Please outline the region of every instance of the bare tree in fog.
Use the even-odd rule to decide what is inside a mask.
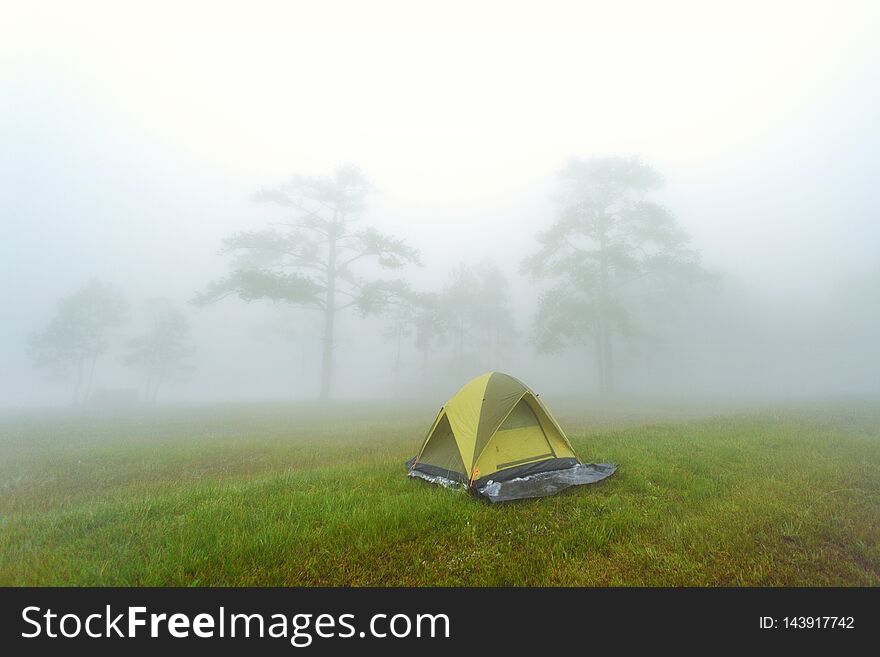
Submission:
[[[423,377],[427,374],[429,358],[431,353],[443,340],[448,329],[448,317],[443,311],[440,301],[440,294],[416,291],[407,282],[399,282],[387,305],[386,316],[388,320],[384,337],[394,343],[394,395],[397,396],[402,365],[403,346],[411,337],[413,344],[421,356],[421,373]]]
[[[108,330],[123,325],[128,318],[128,306],[121,292],[116,287],[93,279],[79,290],[59,302],[56,315],[44,331],[29,336],[28,352],[35,366],[45,368],[55,377],[63,379],[74,378],[73,403],[77,404],[81,399],[87,399],[90,392],[97,361],[109,346],[106,336]]]
[[[414,344],[421,354],[421,373],[423,378],[427,377],[431,354],[441,345],[448,335],[449,327],[449,316],[444,312],[441,295],[429,292],[417,293],[414,302],[415,312],[412,320],[414,328]]]
[[[264,230],[239,232],[226,239],[223,252],[235,256],[232,274],[210,284],[205,292],[197,296],[196,303],[207,303],[233,294],[246,301],[262,299],[313,309],[323,314],[323,339],[320,396],[324,400],[331,396],[333,368],[334,330],[337,313],[354,306],[363,314],[377,312],[392,291],[387,281],[367,279],[355,271],[359,262],[370,260],[387,269],[398,269],[410,263],[419,263],[418,251],[399,239],[382,233],[373,228],[356,229],[354,223],[364,211],[370,185],[359,169],[351,165],[339,167],[330,177],[295,177],[288,184],[260,191],[254,200],[272,203],[292,212],[293,217]]]
[[[152,322],[148,331],[130,341],[130,351],[125,360],[127,365],[142,372],[145,378],[146,399],[155,403],[160,386],[173,379],[182,379],[191,373],[192,367],[186,360],[195,352],[195,348],[191,343],[189,337],[190,327],[186,316],[166,299],[152,299],[148,304],[152,317]]]
[[[549,229],[538,235],[540,249],[524,261],[523,268],[533,279],[549,281],[553,285],[542,294],[535,319],[535,340],[540,351],[554,351],[570,344],[585,343],[592,337],[595,347],[599,391],[608,394],[614,392],[614,334],[626,336],[632,329],[635,314],[625,295],[628,287],[645,278],[669,275],[692,277],[701,275],[698,254],[689,247],[689,238],[666,208],[646,198],[647,193],[663,184],[660,174],[636,158],[603,157],[586,160],[572,159],[559,175],[558,217]]]
[[[478,285],[477,274],[465,264],[461,264],[450,273],[450,280],[442,293],[442,309],[448,320],[448,329],[452,339],[454,358],[459,361],[465,357],[465,350],[472,328],[471,323],[477,309],[477,297],[476,292]]]
[[[482,339],[485,345],[484,349],[490,367],[495,368],[502,367],[507,350],[516,336],[516,331],[508,282],[501,270],[492,263],[484,263],[476,268],[480,286],[476,289],[477,305],[474,320],[478,333],[482,334]]]
[[[414,329],[413,325],[418,312],[417,301],[417,295],[406,282],[400,281],[397,285],[397,290],[386,312],[387,320],[387,326],[383,334],[384,339],[392,342],[394,350],[392,370],[393,374],[393,396],[398,397],[400,375],[402,364],[402,356],[404,340],[412,335]]]
[[[450,281],[442,294],[442,309],[447,318],[447,326],[453,341],[454,359],[459,362],[469,358],[471,350],[482,354],[488,367],[499,367],[506,347],[515,334],[515,330],[508,283],[499,269],[491,263],[484,263],[475,267],[462,264],[451,272]]]

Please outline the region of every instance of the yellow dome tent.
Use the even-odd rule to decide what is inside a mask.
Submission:
[[[614,473],[616,467],[609,464],[581,464],[564,432],[537,395],[516,378],[499,372],[488,372],[468,382],[441,408],[417,455],[409,463],[409,475],[445,485],[462,484],[494,501],[549,495],[569,486],[599,481]]]

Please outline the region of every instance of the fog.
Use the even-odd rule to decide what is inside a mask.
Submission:
[[[4,408],[80,404],[318,399],[321,390],[326,315],[282,292],[274,299],[242,300],[242,289],[195,304],[216,282],[245,267],[234,253],[220,253],[226,239],[241,231],[281,230],[298,217],[299,196],[288,206],[258,201],[303,176],[329,179],[353,163],[371,184],[363,212],[351,214],[353,232],[371,227],[420,252],[389,269],[371,251],[352,265],[357,281],[406,281],[412,294],[433,295],[440,308],[428,346],[418,344],[420,326],[393,295],[373,310],[345,307],[336,312],[328,396],[337,399],[415,398],[441,401],[469,378],[491,368],[509,372],[546,395],[749,399],[880,394],[880,132],[880,52],[877,3],[737,3],[724,8],[704,3],[519,3],[291,2],[126,4],[80,2],[7,5],[0,28],[0,309],[0,405]],[[639,162],[663,178],[638,197],[669,212],[697,260],[689,277],[660,276],[640,259],[639,280],[597,303],[589,321],[566,305],[558,323],[537,321],[560,268],[534,276],[523,262],[541,251],[540,237],[561,217],[566,169],[573,162]],[[92,284],[119,295],[126,308],[93,339],[86,365],[58,352],[48,331],[63,301]],[[162,334],[173,348],[164,370],[149,369],[145,336]],[[306,271],[265,262],[246,266],[288,274]]]

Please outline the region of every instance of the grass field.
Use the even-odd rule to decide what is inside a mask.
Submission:
[[[267,405],[193,409],[175,408],[100,417],[79,413],[16,414],[0,419],[0,585],[880,585],[880,402],[865,400],[719,412],[621,404],[610,409],[595,402],[554,408],[583,459],[619,463],[619,472],[606,482],[565,492],[555,497],[496,506],[404,476],[403,462],[413,454],[437,409],[343,404],[323,411],[304,405]]]

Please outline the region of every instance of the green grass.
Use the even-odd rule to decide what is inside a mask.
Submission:
[[[583,459],[618,462],[619,473],[601,484],[569,490],[555,497],[497,506],[404,476],[403,461],[412,455],[437,409],[347,405],[323,410],[297,404],[166,410],[102,417],[69,413],[17,415],[0,420],[0,585],[880,585],[880,404],[865,401],[725,412],[621,406],[609,409],[595,403],[564,407],[558,415]]]

